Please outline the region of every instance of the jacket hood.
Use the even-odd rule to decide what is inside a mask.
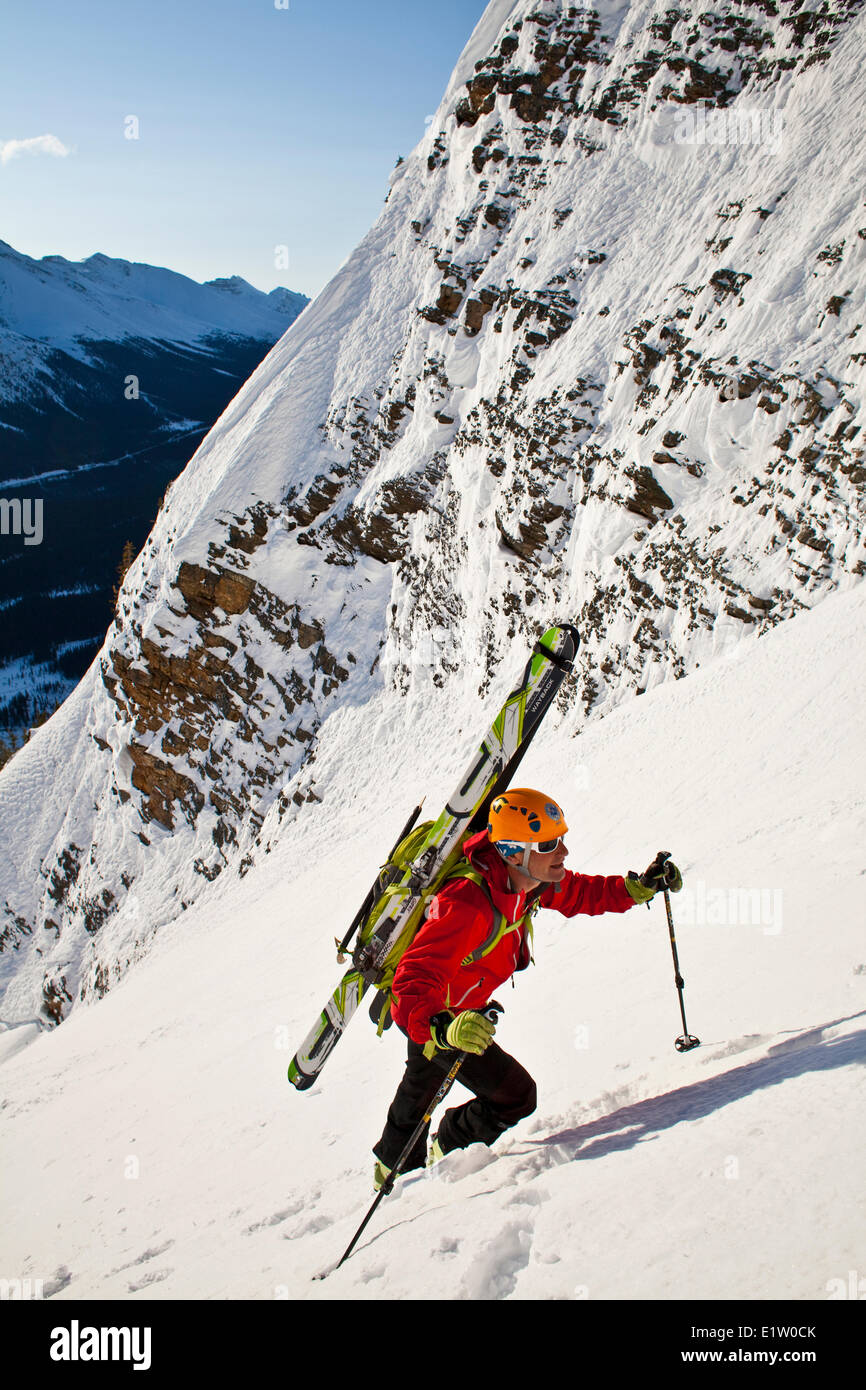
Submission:
[[[486,829],[467,839],[463,848],[464,855],[475,868],[484,875],[492,887],[499,893],[514,897],[514,890],[511,885],[507,867],[491,842]]]

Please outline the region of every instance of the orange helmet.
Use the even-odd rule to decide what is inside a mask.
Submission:
[[[558,804],[545,794],[535,790],[524,788],[512,788],[493,800],[488,815],[488,837],[505,860],[521,862],[525,868],[532,848],[548,853],[555,848],[561,838],[568,830],[564,815]]]

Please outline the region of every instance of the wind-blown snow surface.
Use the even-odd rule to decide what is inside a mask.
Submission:
[[[450,1157],[436,1177],[414,1176],[381,1207],[348,1263],[320,1283],[311,1277],[337,1261],[370,1201],[371,1151],[402,1068],[403,1042],[394,1029],[380,1041],[362,1012],[311,1092],[298,1095],[285,1080],[286,1063],[339,975],[330,943],[344,928],[404,815],[423,789],[430,812],[453,787],[462,754],[484,726],[477,701],[450,710],[465,748],[433,746],[447,694],[430,687],[364,715],[345,709],[318,771],[324,799],[241,881],[223,878],[163,932],[150,956],[103,1000],[21,1050],[27,1026],[5,1033],[2,1161],[7,1195],[0,1264],[7,1277],[43,1278],[46,1297],[94,1299],[830,1299],[865,1262],[863,1068],[866,1058],[864,629],[866,589],[858,585],[679,681],[655,688],[572,739],[552,714],[520,773],[523,781],[548,788],[568,809],[572,865],[597,873],[642,868],[660,846],[674,851],[687,885],[673,900],[689,1027],[703,1045],[682,1056],[672,1046],[681,1029],[663,906],[594,920],[542,914],[536,925],[536,963],[505,996],[498,1038],[539,1080],[539,1110],[493,1147]],[[418,733],[415,768],[394,771],[406,723]]]

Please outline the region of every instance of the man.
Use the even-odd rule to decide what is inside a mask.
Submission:
[[[679,870],[669,861],[660,870],[655,862],[643,876],[588,876],[565,869],[567,828],[561,808],[549,797],[532,789],[514,788],[493,800],[486,829],[465,841],[463,862],[431,901],[426,920],[398,964],[392,987],[392,1018],[409,1039],[405,1073],[390,1108],[385,1129],[375,1147],[374,1189],[380,1189],[459,1051],[467,1053],[457,1078],[475,1098],[445,1112],[427,1155],[427,1132],[423,1132],[402,1171],[430,1165],[452,1151],[475,1143],[492,1144],[499,1135],[536,1109],[536,1084],[524,1068],[493,1041],[495,1025],[483,1012],[498,987],[531,962],[532,917],[538,906],[555,909],[566,916],[626,911],[651,899],[660,887],[678,891],[683,886]]]

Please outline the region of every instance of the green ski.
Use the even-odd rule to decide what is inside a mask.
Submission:
[[[354,931],[358,932],[351,968],[347,970],[290,1063],[287,1078],[299,1090],[311,1088],[369,988],[385,989],[396,963],[420,924],[430,895],[459,858],[465,837],[484,827],[490,802],[510,785],[518,765],[576,657],[580,641],[576,628],[568,623],[550,627],[537,642],[521,676],[503,704],[466,773],[439,816],[422,835],[411,862],[403,870],[398,880],[388,885],[386,902],[383,908],[377,881],[370,889],[339,949],[345,950]]]

